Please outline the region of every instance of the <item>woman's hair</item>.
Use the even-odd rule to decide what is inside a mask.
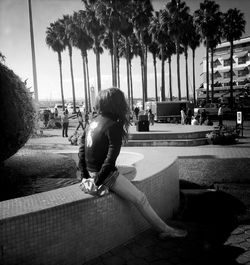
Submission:
[[[129,115],[129,107],[126,101],[124,94],[120,89],[112,87],[104,90],[101,90],[98,95],[96,99],[95,106],[97,112],[105,116],[107,116],[116,121],[120,123],[123,128],[122,136],[124,140],[127,138],[128,130],[129,124],[130,126]]]

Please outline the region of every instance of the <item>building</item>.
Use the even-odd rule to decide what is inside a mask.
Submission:
[[[246,37],[236,41],[234,41],[233,68],[233,94],[235,101],[239,100],[239,97],[250,95],[250,37]],[[225,103],[227,103],[230,96],[230,42],[224,42],[219,45],[215,49],[213,57],[214,87],[214,101],[217,102],[222,101]],[[203,64],[203,82],[201,86],[197,90],[197,101],[206,100],[206,90],[207,86],[206,79],[206,58],[204,57],[202,62]],[[211,99],[211,60],[209,64],[209,98]],[[209,54],[209,58],[211,59],[211,54]]]

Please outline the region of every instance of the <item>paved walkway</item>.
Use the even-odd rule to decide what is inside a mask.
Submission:
[[[159,240],[156,233],[150,229],[144,232],[129,242],[108,252],[97,258],[86,263],[88,265],[102,265],[111,264],[118,265],[122,264],[133,265],[142,265],[151,264],[158,265],[162,264],[169,265],[181,264],[190,265],[215,265],[223,264],[230,265],[243,264],[250,265],[250,219],[231,219],[221,220],[219,216],[210,216],[211,220],[201,220],[185,221],[180,217],[170,221],[175,226],[185,227],[189,233],[188,237],[184,239],[171,239],[163,241]],[[250,125],[247,125],[244,132],[245,137],[240,139],[238,145],[224,146],[214,146],[210,145],[194,147],[162,147],[166,149],[166,158],[173,155],[184,156],[192,156],[213,155],[219,158],[250,158]],[[50,130],[43,133],[52,137],[34,138],[29,141],[27,147],[34,145],[39,149],[39,145],[44,151],[44,148],[77,149],[77,147],[70,145],[67,139],[60,136],[61,130]],[[160,124],[156,124],[153,130],[173,130],[184,131],[188,129],[188,126]],[[135,150],[136,147],[124,147],[125,150]],[[70,127],[70,133],[74,131],[74,127]],[[200,129],[198,126],[193,129]]]

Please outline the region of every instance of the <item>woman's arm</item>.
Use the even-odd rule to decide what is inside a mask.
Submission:
[[[110,173],[116,169],[115,164],[116,164],[116,160],[120,152],[121,147],[122,143],[122,129],[120,125],[118,123],[114,123],[107,131],[106,134],[108,139],[108,143],[109,143],[107,156],[100,170],[96,176],[95,179],[95,184],[98,186],[102,184],[105,179]]]
[[[85,134],[86,136],[85,130],[84,130],[80,140],[80,144],[79,151],[78,155],[79,159],[78,167],[81,173],[81,177],[84,178],[89,178],[89,174],[87,170],[85,156]]]

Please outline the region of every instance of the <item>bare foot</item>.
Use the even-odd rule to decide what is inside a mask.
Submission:
[[[159,236],[161,238],[159,239],[175,238],[182,238],[186,237],[188,233],[186,232],[188,231],[180,229],[176,229],[172,228],[174,229],[169,229],[169,231],[163,232],[161,232]]]

